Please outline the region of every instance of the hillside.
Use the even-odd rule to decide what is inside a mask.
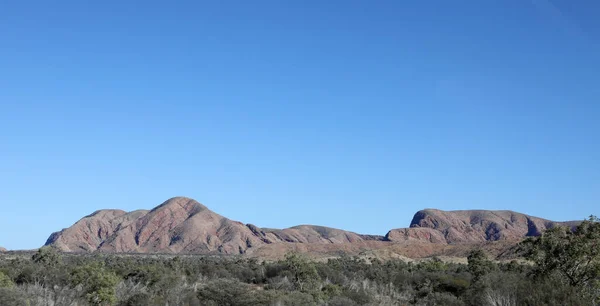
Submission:
[[[228,219],[214,212],[193,199],[182,197],[175,197],[150,210],[138,210],[130,212],[119,210],[100,210],[77,221],[73,226],[52,234],[45,243],[67,252],[171,253],[194,254],[243,254],[265,257],[277,257],[290,251],[324,254],[362,254],[371,252],[388,253],[412,257],[421,257],[449,253],[460,253],[456,246],[470,247],[496,241],[505,247],[526,237],[538,235],[547,228],[558,225],[572,225],[577,223],[555,222],[510,211],[487,211],[483,210],[447,211],[428,209],[417,212],[408,228],[391,229],[385,236],[367,235],[322,226],[304,225],[283,229],[268,229]]]
[[[331,244],[353,243],[369,240],[382,240],[384,237],[361,235],[346,231],[319,226],[302,225],[286,229],[263,229],[253,225],[231,220],[213,212],[195,200],[182,197],[177,197],[168,200],[152,210],[138,210],[129,213],[121,210],[101,210],[83,218],[67,229],[52,234],[45,244],[55,246],[64,251],[71,252],[91,251],[141,253],[210,253],[243,254],[249,249],[272,243]]]
[[[447,212],[435,209],[420,210],[415,214],[409,228],[394,229],[387,233],[386,239],[390,241],[400,241],[411,240],[428,241],[434,243],[458,244],[505,240],[511,241],[520,240],[528,236],[537,236],[547,229],[558,225],[567,226],[574,226],[580,222],[556,222],[511,211],[468,210]]]

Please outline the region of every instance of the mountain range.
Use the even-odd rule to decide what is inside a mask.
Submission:
[[[301,225],[283,229],[261,228],[255,225],[231,220],[212,211],[202,204],[192,199],[184,197],[173,197],[151,210],[138,210],[130,212],[114,209],[97,211],[81,219],[70,227],[52,234],[45,243],[66,252],[152,253],[185,254],[239,254],[264,257],[277,257],[290,251],[329,255],[336,254],[362,254],[371,253],[377,255],[418,257],[458,253],[474,247],[501,248],[514,245],[526,237],[539,235],[546,229],[559,225],[571,227],[577,225],[578,221],[556,222],[511,211],[472,210],[446,211],[434,209],[426,209],[416,212],[408,228],[391,229],[384,235],[365,235],[339,229],[312,225]]]

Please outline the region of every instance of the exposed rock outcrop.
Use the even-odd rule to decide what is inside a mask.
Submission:
[[[253,225],[231,220],[213,212],[195,200],[182,197],[177,197],[168,200],[150,211],[140,210],[128,213],[120,210],[100,210],[80,220],[71,227],[51,235],[45,244],[55,246],[64,251],[72,252],[91,251],[138,253],[210,253],[243,254],[250,248],[257,247],[267,244],[284,242],[295,243],[311,243],[330,244],[349,243],[367,240],[383,240],[380,236],[359,235],[355,233],[325,227],[305,225],[281,230],[273,229],[263,229]]]
[[[481,210],[447,211],[428,209],[416,212],[409,228],[392,229],[385,236],[363,235],[338,229],[311,225],[302,225],[284,229],[269,229],[228,219],[212,211],[192,198],[176,197],[166,201],[152,210],[140,210],[129,212],[118,210],[100,210],[83,218],[70,227],[51,235],[46,243],[68,252],[94,252],[154,253],[249,254],[267,257],[280,255],[290,251],[330,253],[345,252],[357,254],[371,250],[386,249],[406,255],[415,254],[434,254],[450,245],[478,245],[492,241],[517,242],[528,236],[536,236],[548,228],[558,225],[575,226],[578,222],[555,222],[510,211],[491,211]],[[401,248],[414,248],[413,252],[400,251]]]
[[[459,211],[444,211],[433,209],[420,210],[415,214],[409,228],[404,228],[391,230],[386,236],[387,240],[394,241],[416,240],[440,243],[457,244],[504,240],[519,240],[529,236],[539,236],[544,230],[558,225],[567,226],[574,226],[579,222],[555,222],[510,211],[469,210]]]

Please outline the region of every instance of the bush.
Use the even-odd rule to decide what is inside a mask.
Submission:
[[[352,306],[359,305],[348,297],[339,296],[337,296],[333,298],[328,302],[328,306]]]
[[[13,282],[7,275],[0,271],[0,288],[10,288],[14,286],[14,284]]]
[[[82,255],[56,254],[53,250],[43,249],[36,253],[7,257],[0,256],[0,305],[112,305],[218,305],[393,305],[402,304],[427,305],[506,305],[590,305],[597,296],[599,279],[594,279],[595,272],[587,272],[582,275],[593,278],[573,284],[562,270],[547,269],[540,273],[541,266],[549,267],[555,263],[545,251],[534,265],[513,262],[505,264],[497,264],[487,259],[482,252],[471,252],[468,265],[448,263],[436,259],[413,263],[396,260],[383,261],[344,257],[317,263],[297,254],[289,254],[284,260],[260,263],[256,260],[237,257],[186,256],[176,257],[157,255]],[[577,240],[581,248],[585,247],[584,258],[592,258],[595,225],[582,230],[588,233]],[[571,252],[566,248],[571,238],[547,241],[561,244],[549,244],[556,250]],[[596,267],[583,261],[584,267]]]
[[[13,288],[8,288],[4,287],[6,288],[0,288],[0,300],[3,306],[24,306],[29,305],[28,300],[25,295],[21,292]]]
[[[432,306],[440,305],[449,306],[461,306],[466,305],[460,300],[451,294],[447,293],[442,293],[436,292],[427,296],[423,301],[423,305]],[[483,305],[489,305],[487,304],[480,304]],[[495,304],[489,304],[492,305],[497,305]]]
[[[221,306],[234,305],[251,305],[247,303],[250,290],[249,286],[236,280],[224,279],[218,279],[205,285],[198,290],[197,295],[200,301],[209,305],[217,305]]]
[[[71,275],[71,284],[74,286],[83,286],[88,302],[95,305],[106,304],[114,304],[116,301],[116,286],[120,280],[114,272],[107,270],[99,261],[76,268]]]
[[[306,306],[317,305],[312,295],[310,294],[297,291],[293,291],[293,292],[288,293],[282,297],[279,301],[281,305],[292,306]]]

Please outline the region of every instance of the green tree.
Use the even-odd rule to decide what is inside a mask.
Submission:
[[[495,266],[487,257],[485,253],[482,250],[478,249],[477,250],[471,251],[467,258],[468,260],[468,269],[473,277],[475,282],[479,281],[482,277],[494,270]]]
[[[41,264],[47,267],[55,267],[59,265],[61,258],[57,251],[53,247],[46,246],[39,249],[32,257],[32,261],[36,263]]]
[[[320,282],[320,278],[314,263],[309,261],[305,258],[295,253],[288,253],[285,258],[285,262],[288,268],[291,272],[294,278],[293,281],[300,291],[304,292],[308,292],[315,289],[319,282]]]
[[[545,277],[557,275],[565,282],[572,286],[594,294],[596,297],[600,296],[600,254],[600,223],[597,217],[591,216],[573,230],[567,227],[555,227],[547,230],[539,237],[527,240],[521,244],[525,249],[525,256],[535,264],[535,275],[539,277]]]
[[[76,268],[71,275],[71,282],[73,286],[82,285],[89,303],[96,305],[113,305],[116,301],[116,294],[115,289],[120,279],[114,272],[107,270],[101,262],[94,262]]]

